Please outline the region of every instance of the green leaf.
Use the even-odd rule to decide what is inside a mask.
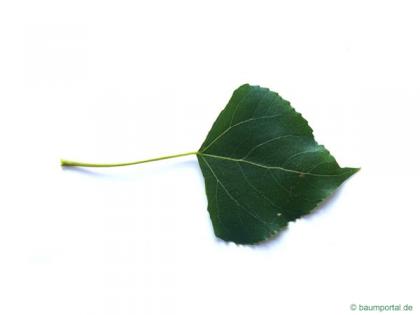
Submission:
[[[336,190],[345,180],[358,171],[358,168],[341,168],[331,154],[314,140],[312,130],[305,119],[291,107],[289,102],[283,99],[276,93],[262,87],[245,84],[235,90],[228,104],[218,117],[197,154],[199,164],[205,179],[206,192],[208,200],[208,208],[215,233],[221,239],[242,244],[251,244],[266,240],[274,236],[291,221],[307,214]]]
[[[321,145],[317,144],[305,119],[291,107],[289,102],[283,99],[276,93],[264,88],[245,84],[236,90],[230,100],[213,125],[206,139],[199,150],[129,162],[117,163],[91,163],[61,159],[62,167],[116,167],[140,164],[191,155],[196,155],[205,180],[209,211],[215,233],[221,239],[242,244],[251,244],[269,239],[294,220],[308,213],[329,196],[348,178],[359,170],[355,168],[341,168],[331,154]]]

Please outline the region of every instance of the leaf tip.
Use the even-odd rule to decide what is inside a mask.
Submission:
[[[353,174],[358,173],[361,169],[361,167],[357,167],[355,168],[349,168],[351,169]]]

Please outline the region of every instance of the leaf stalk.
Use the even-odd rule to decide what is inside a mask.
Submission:
[[[61,159],[61,166],[66,167],[116,167],[133,165],[146,163],[151,162],[168,159],[181,157],[191,155],[196,155],[199,153],[196,151],[193,151],[189,152],[177,154],[164,156],[148,159],[129,162],[119,163],[91,163],[75,161],[69,160]]]

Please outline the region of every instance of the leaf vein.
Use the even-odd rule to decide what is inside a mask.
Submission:
[[[237,163],[238,165],[241,173],[245,181],[248,185],[250,187],[262,197],[266,200],[273,206],[277,209],[281,211],[284,211],[282,207],[278,206],[277,204],[258,189],[252,184],[246,174],[245,174],[241,165],[238,161]]]
[[[281,116],[281,114],[277,114],[275,115],[261,116],[256,118],[252,118],[239,122],[234,125],[230,126],[226,129],[212,141],[204,148],[203,148],[201,152],[204,152],[220,139],[222,136],[232,129],[243,124],[262,119],[266,119],[273,118]]]
[[[296,157],[300,155],[307,154],[307,153],[311,153],[320,152],[321,151],[321,147],[320,149],[319,147],[314,150],[308,150],[299,152],[294,154],[290,156],[284,161],[282,162],[281,166],[284,166],[287,162]]]
[[[259,217],[254,213],[247,208],[242,205],[236,198],[231,195],[231,194],[219,179],[215,173],[213,169],[204,157],[202,157],[204,161],[207,165],[209,169],[215,178],[216,180],[224,190],[229,198],[233,201],[241,208],[247,213],[265,226],[270,227],[270,224]],[[271,227],[270,229],[266,229],[269,231],[271,231]]]
[[[298,136],[296,135],[282,135],[277,137],[276,137],[265,141],[255,146],[248,151],[241,159],[245,159],[246,158],[254,151],[258,148],[264,145],[273,141],[279,140],[279,139],[287,137]]]
[[[334,177],[341,176],[345,173],[339,174],[320,174],[301,171],[297,170],[289,169],[278,166],[269,166],[247,160],[228,157],[198,152],[197,155],[204,157],[204,156],[213,158],[218,159],[226,160],[234,162],[240,162],[250,164],[259,167],[269,169],[281,170],[282,171],[293,173],[300,175],[316,176],[321,177]]]
[[[248,97],[252,90],[253,89],[249,89],[249,91],[247,91],[247,93],[243,96],[239,102],[237,102],[237,105],[234,110],[232,114],[231,119],[229,126],[232,126],[233,121],[235,116],[236,116],[236,113],[242,102]]]

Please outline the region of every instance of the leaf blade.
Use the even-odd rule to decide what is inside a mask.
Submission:
[[[352,168],[341,168],[330,153],[315,141],[310,127],[305,119],[291,107],[289,102],[283,99],[276,93],[264,88],[246,84],[239,87],[233,94],[225,109],[219,115],[197,154],[200,167],[205,178],[208,208],[215,232],[219,238],[241,244],[249,244],[263,241],[275,235],[291,221],[309,212],[334,191],[349,177],[359,170]]]

